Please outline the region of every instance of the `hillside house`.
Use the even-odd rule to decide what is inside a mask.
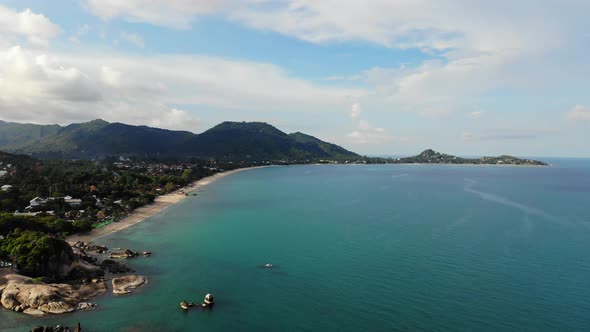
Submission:
[[[77,199],[73,198],[70,196],[66,196],[62,199],[64,199],[64,202],[73,207],[81,205],[82,201],[81,199]]]
[[[43,206],[47,203],[47,199],[45,199],[38,197],[33,198],[35,199],[30,200],[30,205],[25,208],[25,210],[29,210],[34,208],[36,207]]]
[[[10,185],[4,185],[0,187],[0,190],[6,192],[12,189],[13,187]]]

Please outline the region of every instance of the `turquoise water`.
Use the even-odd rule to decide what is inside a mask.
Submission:
[[[148,276],[149,284],[127,297],[102,296],[95,301],[101,306],[95,311],[38,319],[0,310],[0,331],[22,331],[39,324],[82,322],[85,331],[402,331],[415,330],[444,331],[590,331],[590,162],[581,160],[553,160],[553,167],[493,167],[386,165],[346,166],[294,166],[249,170],[219,180],[195,197],[191,197],[146,221],[102,240],[108,246],[154,251],[154,256],[131,261],[139,274]],[[217,305],[212,311],[179,311],[178,304],[182,299],[200,301],[208,291],[216,295]],[[272,270],[256,268],[267,261],[279,266]]]

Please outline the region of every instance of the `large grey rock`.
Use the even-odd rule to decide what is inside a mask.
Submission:
[[[96,304],[86,302],[82,302],[77,305],[76,310],[88,310],[96,308]]]
[[[32,316],[40,317],[46,315],[46,313],[40,310],[31,308],[27,308],[29,309],[26,309],[22,312],[25,314]]]
[[[130,289],[136,288],[146,283],[147,283],[147,278],[143,276],[131,275],[119,277],[112,279],[113,293],[118,295],[127,294],[131,293]]]
[[[56,302],[51,302],[45,303],[36,308],[44,312],[54,314],[60,314],[67,313],[75,311],[76,307],[72,304],[68,303],[64,301],[54,301]]]
[[[79,285],[61,284],[46,284],[27,277],[16,275],[8,275],[4,277],[5,283],[0,286],[0,304],[5,308],[11,310],[20,311],[32,315],[39,314],[38,311],[45,313],[60,314],[70,312],[77,310],[80,302],[101,293],[106,291],[106,285],[103,280],[97,280],[97,282]]]
[[[138,256],[138,253],[130,250],[128,249],[124,250],[126,251],[120,252],[114,252],[110,254],[110,258],[113,259],[123,259],[130,258]]]

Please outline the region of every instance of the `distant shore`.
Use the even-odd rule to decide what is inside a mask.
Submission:
[[[113,222],[103,227],[95,229],[87,233],[74,234],[65,239],[71,244],[81,241],[88,243],[92,242],[104,236],[120,231],[145,220],[173,205],[185,199],[187,195],[180,192],[190,193],[199,190],[201,187],[206,186],[222,178],[243,171],[259,168],[270,167],[268,166],[259,166],[255,167],[241,168],[215,174],[201,179],[194,182],[189,186],[178,189],[171,193],[156,197],[153,203],[136,209],[126,217],[117,222]]]

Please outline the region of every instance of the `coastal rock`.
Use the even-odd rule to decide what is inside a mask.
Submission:
[[[31,316],[40,317],[46,315],[46,313],[40,310],[31,308],[29,308],[25,310],[24,309],[23,313]]]
[[[90,310],[96,308],[96,304],[86,302],[82,302],[77,305],[76,310]]]
[[[136,272],[131,267],[125,264],[121,263],[115,261],[110,259],[107,259],[102,262],[101,263],[101,267],[111,273],[119,273]]]
[[[111,253],[110,258],[115,259],[123,259],[130,258],[138,256],[138,253],[132,251],[128,249],[124,250],[126,251],[121,252],[117,252]]]
[[[81,301],[106,291],[106,285],[103,280],[96,283],[85,283],[80,285],[60,284],[46,284],[34,279],[19,275],[12,274],[7,275],[3,278],[4,284],[0,285],[0,304],[6,309],[23,312],[30,315],[42,315],[38,312],[56,314],[60,314],[74,311],[78,309]],[[82,305],[82,307],[87,307],[87,305]]]
[[[68,274],[68,279],[81,280],[85,280],[97,278],[104,276],[104,271],[98,266],[94,265],[82,260],[78,260],[73,263],[70,267]]]
[[[119,277],[112,279],[113,294],[119,294],[119,295],[131,293],[130,289],[136,288],[146,283],[147,283],[147,278],[143,276],[131,275]]]
[[[85,251],[90,251],[95,252],[100,254],[105,253],[107,253],[109,249],[107,248],[109,247],[98,245],[89,245],[85,247]]]
[[[40,305],[37,309],[44,312],[54,314],[61,314],[75,311],[76,307],[69,303],[67,303],[63,301],[59,301],[55,302],[50,302]]]

